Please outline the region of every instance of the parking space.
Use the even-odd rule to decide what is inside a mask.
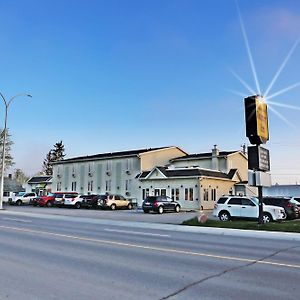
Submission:
[[[35,207],[27,205],[21,206],[15,206],[5,205],[4,208],[9,211],[24,212],[42,214],[47,214],[67,216],[91,218],[126,221],[143,222],[155,223],[174,224],[180,224],[184,221],[192,218],[199,215],[199,212],[188,212],[170,213],[158,214],[154,213],[144,214],[141,209],[125,210],[117,210],[113,211],[109,210],[79,209],[69,208],[59,208],[53,207],[49,208],[43,207]]]

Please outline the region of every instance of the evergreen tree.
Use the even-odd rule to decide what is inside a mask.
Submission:
[[[65,152],[64,154],[65,148],[62,141],[59,141],[61,142],[57,142],[54,146],[53,153],[53,161],[59,161],[63,159],[65,156]]]
[[[45,175],[52,175],[53,173],[53,169],[52,162],[54,161],[53,158],[53,150],[50,150],[46,156],[46,157],[43,162],[43,171]]]
[[[46,157],[43,162],[43,170],[44,174],[48,175],[52,175],[53,173],[53,168],[52,164],[53,162],[62,160],[65,156],[65,148],[62,141],[61,141],[54,144],[54,148],[49,151],[46,156]]]
[[[6,133],[5,150],[5,170],[6,170],[11,167],[15,164],[13,160],[13,158],[11,154],[11,147],[13,144],[13,142],[11,140],[11,136],[8,131],[8,129],[6,129]],[[2,156],[3,150],[2,152],[3,147],[4,131],[5,130],[1,130],[0,141],[0,166],[2,166]]]

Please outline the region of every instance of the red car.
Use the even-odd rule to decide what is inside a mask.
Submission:
[[[45,196],[41,196],[33,199],[33,202],[32,202],[34,206],[38,206],[43,207],[43,206],[50,207],[54,206],[54,202],[57,195],[66,194],[66,192],[56,192],[54,193],[49,193],[49,194]],[[67,192],[69,194],[74,194],[78,195],[78,193],[74,192]]]

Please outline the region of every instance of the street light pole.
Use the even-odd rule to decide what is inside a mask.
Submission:
[[[4,128],[1,134],[2,136],[3,134],[2,156],[1,172],[0,187],[0,210],[3,209],[3,202],[4,182],[5,162],[5,148],[6,142],[7,128],[7,124],[8,110],[11,103],[14,99],[20,96],[33,97],[29,94],[22,93],[14,96],[8,101],[7,102],[3,94],[0,91],[0,95],[5,105],[5,113]]]

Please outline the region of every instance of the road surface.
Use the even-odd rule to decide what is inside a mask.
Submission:
[[[201,233],[176,231],[177,225],[169,225],[168,230],[161,225],[162,229],[147,228],[147,223],[134,227],[125,221],[119,224],[111,220],[103,220],[99,224],[72,217],[57,216],[50,218],[44,216],[36,217],[0,212],[0,271],[0,299],[30,300],[35,299],[81,299],[222,299],[279,299],[300,299],[300,241],[273,239]]]

